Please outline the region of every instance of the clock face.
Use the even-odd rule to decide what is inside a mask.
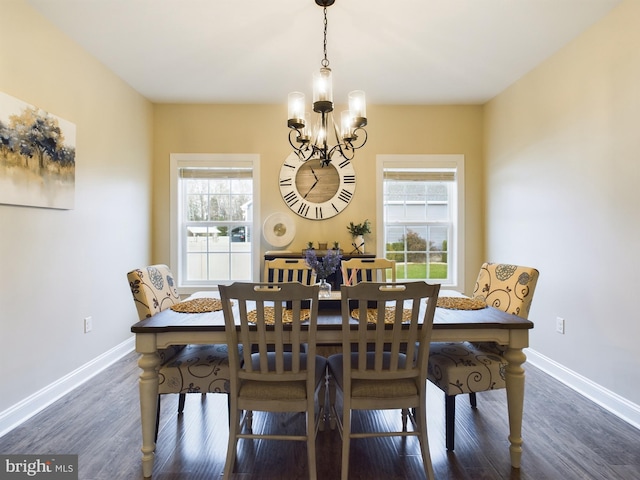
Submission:
[[[287,206],[295,213],[305,218],[315,220],[321,220],[333,217],[342,211],[349,205],[355,191],[355,171],[351,162],[343,157],[336,155],[328,166],[322,166],[318,159],[313,159],[303,162],[293,153],[287,157],[281,168],[279,178],[280,193]]]

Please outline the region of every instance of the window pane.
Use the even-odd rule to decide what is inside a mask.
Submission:
[[[183,277],[186,282],[196,282],[200,284],[213,284],[225,281],[238,280],[250,281],[252,277],[252,259],[251,226],[253,222],[253,183],[251,168],[181,168],[178,176],[180,184],[182,210],[182,226],[184,252]]]
[[[187,227],[187,235],[186,248],[187,252],[207,252],[207,241],[210,235],[210,230],[206,227],[195,226]]]
[[[423,170],[397,169],[393,171],[385,169],[383,187],[383,207],[385,230],[385,257],[397,263],[397,278],[404,280],[419,279],[426,280],[439,279],[446,280],[451,278],[448,261],[448,243],[452,227],[451,216],[450,194],[455,174],[447,171],[440,176],[437,171],[429,171],[427,175]]]
[[[229,252],[221,252],[219,253],[212,253],[208,255],[209,266],[208,267],[208,280],[219,281],[229,280],[231,276],[230,269],[230,262],[231,256]]]

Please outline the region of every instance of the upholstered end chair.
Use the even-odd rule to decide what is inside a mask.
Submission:
[[[488,305],[503,311],[524,318],[528,318],[539,273],[535,268],[504,264],[498,264],[484,263],[481,268],[475,285],[472,297],[483,300]]]
[[[433,342],[430,349],[428,372],[428,380],[445,392],[446,442],[446,450],[454,450],[455,442],[455,397],[460,394],[469,394],[472,409],[477,407],[476,392],[505,388],[505,371],[507,362],[503,355],[506,347],[490,342],[477,343],[463,342]],[[528,316],[539,274],[535,268],[504,264],[484,263],[481,268],[474,289],[473,298],[484,300],[487,305],[524,318]]]
[[[158,421],[160,414],[160,395],[165,394],[179,394],[178,413],[182,413],[187,393],[229,393],[229,383],[230,375],[227,344],[214,345],[175,345],[158,351],[161,361],[159,371]],[[130,271],[127,276],[140,321],[150,317],[180,302],[180,297],[175,286],[174,276],[166,265],[154,265]]]
[[[487,305],[518,316],[527,319],[529,314],[539,273],[535,268],[503,264],[484,263],[481,268],[474,287],[472,298],[484,301]],[[502,355],[507,348],[492,342],[475,342],[477,347]]]
[[[180,297],[176,288],[173,276],[169,268],[165,265],[153,265],[145,268],[130,271],[127,275],[130,287],[138,314],[139,319],[143,320],[150,317],[159,312],[181,301]],[[184,345],[176,345],[158,351],[162,364],[173,358],[178,352],[184,348]]]

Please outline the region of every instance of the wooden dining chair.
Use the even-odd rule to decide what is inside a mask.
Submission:
[[[388,282],[386,281],[396,282],[396,262],[383,258],[352,258],[341,263],[343,282],[346,285],[353,285],[362,281],[377,282]]]
[[[158,403],[155,435],[157,440],[160,414],[161,396],[165,394],[179,394],[178,413],[182,413],[187,393],[228,393],[230,376],[227,344],[213,344],[211,345],[173,345],[158,351],[160,357]],[[140,320],[148,318],[159,312],[178,304],[181,300],[177,291],[173,275],[167,266],[159,264],[133,270],[127,274],[130,287]]]
[[[477,343],[463,342],[435,342],[430,346],[428,380],[445,392],[445,440],[447,450],[455,450],[455,405],[456,395],[469,393],[471,408],[477,408],[476,392],[505,388],[505,369],[508,363],[503,355],[505,348],[492,342]],[[489,306],[527,319],[539,275],[535,268],[514,265],[485,263],[481,268],[474,289],[473,298],[480,300]]]
[[[316,479],[316,459],[315,440],[320,421],[324,421],[324,407],[326,358],[316,355],[316,339],[319,287],[303,285],[297,282],[283,283],[237,283],[219,286],[225,321],[225,330],[230,351],[231,380],[230,384],[231,418],[228,449],[223,478],[230,478],[235,464],[238,439],[260,439],[306,441],[309,478]],[[255,433],[246,425],[247,415],[242,413],[255,411],[278,412],[304,412],[306,416],[305,432],[299,435],[279,433]],[[315,414],[316,399],[320,400],[319,415]],[[242,347],[242,355],[236,353],[235,345]],[[309,308],[302,308],[303,301],[309,304]],[[291,303],[291,309],[286,308],[287,301]],[[301,347],[306,344],[306,351]]]
[[[342,438],[342,456],[341,479],[347,480],[349,471],[350,443],[352,439],[380,436],[417,436],[419,441],[425,472],[428,479],[434,478],[427,436],[426,407],[426,386],[427,366],[434,313],[440,286],[436,284],[430,285],[422,281],[401,283],[362,282],[353,286],[342,286],[341,293],[342,325],[343,329],[342,352],[349,352],[333,355],[328,359],[329,369],[331,373],[330,394],[332,414],[336,417]],[[407,413],[412,421],[413,428],[408,430],[405,416],[402,431],[376,431],[356,432],[352,430],[352,410],[397,409]],[[342,396],[342,416],[338,415],[335,406],[336,391]],[[356,308],[350,312],[351,301],[356,303]],[[356,318],[357,324],[352,324],[352,317]],[[412,408],[415,414],[408,413]]]
[[[264,269],[263,282],[299,282],[305,285],[312,285],[316,283],[316,274],[302,258],[297,259],[291,258],[278,258],[271,260],[266,260]]]

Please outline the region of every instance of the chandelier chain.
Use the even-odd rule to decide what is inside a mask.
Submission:
[[[327,7],[324,7],[324,40],[323,44],[324,58],[321,62],[321,65],[326,68],[329,66],[329,61],[327,57],[327,28],[328,24],[327,17]]]

